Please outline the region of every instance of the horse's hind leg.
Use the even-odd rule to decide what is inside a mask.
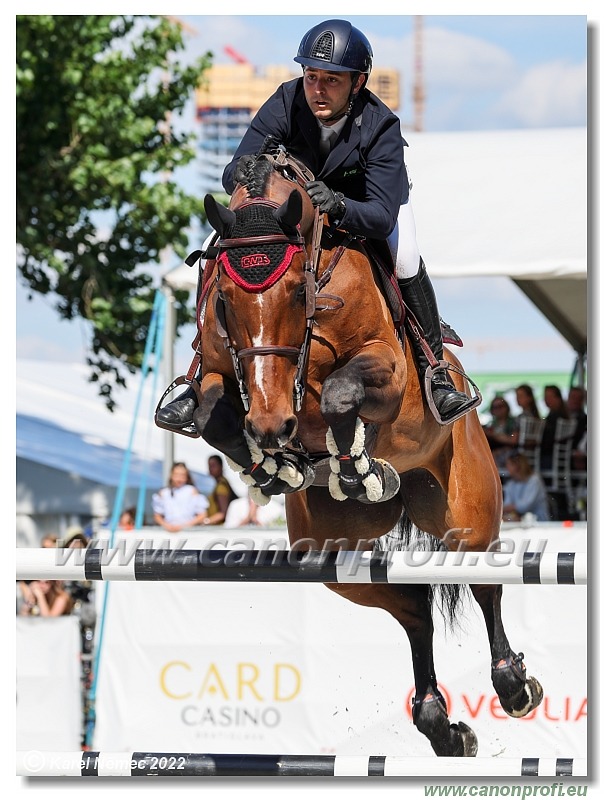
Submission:
[[[410,641],[415,685],[412,714],[414,723],[418,730],[427,737],[437,756],[475,756],[477,751],[477,740],[473,731],[462,722],[453,725],[449,721],[445,700],[439,691],[433,660],[433,635],[432,604],[430,587],[425,585],[361,585],[337,584],[328,587],[356,604],[386,609],[404,628]]]
[[[524,717],[540,704],[543,698],[543,689],[535,677],[527,677],[522,653],[516,654],[511,648],[504,629],[501,614],[502,585],[471,585],[471,590],[483,613],[488,633],[491,652],[491,678],[502,707],[507,714],[513,717]]]

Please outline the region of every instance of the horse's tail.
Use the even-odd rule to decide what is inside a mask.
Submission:
[[[423,531],[414,525],[407,513],[404,511],[396,526],[388,533],[376,540],[373,550],[380,551],[400,551],[405,550],[428,551],[443,551],[447,550],[446,546],[437,538]],[[469,596],[469,590],[467,584],[437,584],[430,586],[430,600],[438,609],[446,625],[450,630],[454,630],[459,624],[464,600]]]

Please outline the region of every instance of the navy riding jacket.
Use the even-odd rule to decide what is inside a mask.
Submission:
[[[371,92],[364,88],[359,92],[344,127],[324,163],[319,153],[320,132],[318,123],[305,100],[302,77],[282,84],[262,106],[254,117],[233,158],[223,172],[223,186],[230,195],[234,189],[233,177],[237,161],[241,156],[255,154],[260,150],[267,135],[272,135],[312,171],[316,179],[324,181],[332,190],[341,192],[345,197],[346,213],[339,223],[339,227],[370,239],[386,239],[396,226],[400,206],[408,201],[409,186],[404,157],[404,147],[408,143],[402,138],[399,118]]]

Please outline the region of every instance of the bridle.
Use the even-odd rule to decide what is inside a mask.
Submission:
[[[296,359],[293,396],[295,410],[300,412],[305,391],[305,377],[307,369],[311,337],[315,319],[317,285],[316,278],[322,220],[317,208],[315,215],[310,253],[307,252],[304,266],[305,288],[305,311],[306,321],[303,339],[300,347],[272,344],[235,349],[228,331],[226,319],[226,299],[220,287],[221,267],[216,272],[216,291],[214,297],[214,306],[217,332],[224,340],[225,348],[229,350],[244,410],[249,412],[250,404],[249,393],[245,384],[242,359],[273,355]],[[219,254],[232,248],[248,248],[257,249],[258,244],[288,244],[305,249],[305,240],[301,234],[290,235],[283,233],[221,239],[215,243]],[[248,200],[239,206],[238,210],[253,205],[260,205],[274,209],[279,208],[280,204],[266,198],[259,197]]]
[[[281,233],[255,236],[220,239],[216,242],[218,253],[217,263],[221,262],[219,254],[232,248],[256,248],[260,244],[287,244],[299,247],[306,252],[303,274],[305,287],[305,330],[300,347],[272,344],[235,349],[228,331],[226,319],[226,299],[220,287],[221,268],[217,269],[214,302],[217,333],[223,338],[225,346],[229,351],[243,406],[246,412],[250,409],[250,397],[244,378],[242,359],[271,355],[296,359],[293,394],[294,410],[300,412],[306,388],[306,379],[312,333],[316,320],[315,315],[317,310],[341,308],[345,303],[341,298],[319,293],[329,281],[336,265],[353,237],[348,234],[336,249],[323,275],[317,280],[317,273],[321,250],[321,238],[323,227],[323,216],[316,207],[310,246],[307,251],[304,237],[299,233],[292,235]],[[275,209],[281,205],[262,196],[248,200],[238,206],[238,210],[251,205],[261,205]],[[307,177],[298,175],[295,180],[299,181]]]

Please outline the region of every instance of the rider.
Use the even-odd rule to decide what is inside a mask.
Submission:
[[[332,225],[369,239],[387,240],[396,264],[396,275],[403,298],[421,326],[434,356],[441,362],[444,355],[440,320],[435,293],[416,243],[415,224],[409,197],[409,185],[404,158],[405,141],[401,135],[399,118],[366,87],[372,64],[372,48],[364,34],[345,20],[331,19],[314,26],[302,38],[295,61],[303,66],[303,77],[283,83],[257,112],[231,161],[223,171],[223,186],[231,194],[237,183],[245,182],[247,173],[267,136],[272,136],[310,169],[317,179],[306,184],[306,189],[314,205],[327,215]],[[476,405],[473,400],[455,388],[444,368],[435,371],[431,380],[432,398],[444,423]],[[156,415],[162,423],[177,430],[191,423],[197,401],[194,391],[190,388]],[[412,341],[422,384],[429,361],[419,342]]]

